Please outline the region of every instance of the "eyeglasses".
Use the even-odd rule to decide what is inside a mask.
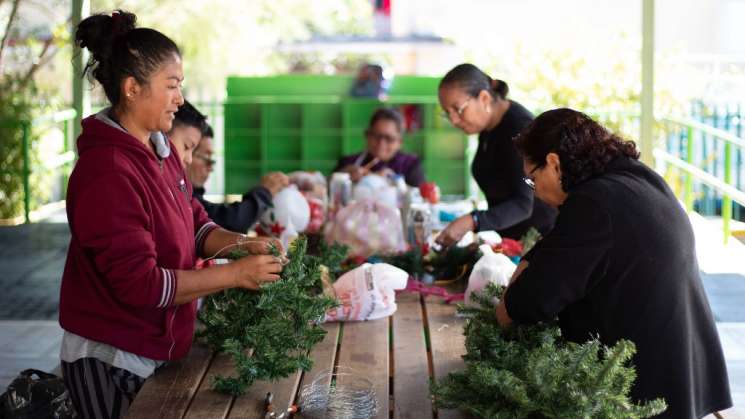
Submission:
[[[203,161],[206,165],[211,166],[215,165],[216,164],[216,160],[212,159],[209,155],[201,153],[193,153],[193,157],[197,158]]]
[[[534,172],[540,168],[541,168],[545,165],[538,165],[532,169],[528,174],[528,177],[524,177],[524,181],[531,189],[535,190],[535,183],[534,179],[529,176],[532,176]]]
[[[392,144],[398,141],[400,138],[391,135],[368,130],[365,135],[370,139],[374,141],[383,141],[388,144]]]
[[[469,97],[463,104],[456,108],[455,112],[459,118],[461,118],[463,113],[473,98],[474,97]],[[443,110],[441,114],[442,118],[449,121],[452,121],[452,112],[448,110]]]

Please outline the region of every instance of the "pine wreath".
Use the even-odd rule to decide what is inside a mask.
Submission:
[[[279,281],[262,285],[260,292],[242,289],[230,289],[208,296],[199,317],[206,327],[198,334],[213,350],[230,354],[235,362],[237,377],[216,376],[212,385],[218,391],[235,395],[243,394],[256,380],[273,380],[288,376],[300,369],[307,371],[312,368],[312,360],[309,355],[310,350],[325,337],[326,332],[319,324],[327,310],[337,305],[336,300],[322,294],[321,265],[325,262],[337,263],[346,257],[346,248],[339,246],[329,246],[321,256],[310,256],[306,254],[307,240],[302,236],[292,244],[288,252],[289,263],[285,266]],[[246,253],[234,253],[233,258],[244,257]]]
[[[469,317],[465,329],[466,341],[465,370],[452,373],[431,386],[437,408],[458,408],[480,418],[643,418],[656,415],[667,409],[663,399],[657,399],[642,405],[633,403],[628,395],[636,376],[634,367],[628,364],[635,352],[634,343],[623,339],[611,347],[603,346],[597,338],[581,344],[564,341],[556,323],[520,326],[504,329],[497,323],[492,299],[500,297],[504,289],[491,284],[482,295],[473,295],[482,307],[474,308],[459,307],[459,312]]]

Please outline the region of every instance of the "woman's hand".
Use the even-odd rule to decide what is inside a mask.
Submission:
[[[237,287],[255,290],[259,289],[262,284],[279,280],[282,269],[282,265],[278,257],[267,255],[257,255],[253,256],[247,256],[234,261],[230,264],[233,268],[235,272],[235,286]]]
[[[273,196],[283,189],[289,185],[289,177],[283,173],[279,172],[273,172],[269,173],[262,177],[261,181],[261,185],[270,191]]]
[[[247,252],[251,255],[270,255],[273,247],[279,251],[280,255],[285,253],[282,244],[278,239],[270,237],[250,237],[242,236],[238,241],[239,247]]]
[[[364,166],[350,165],[344,167],[340,170],[343,172],[349,173],[352,181],[357,182],[363,177],[370,173],[372,167],[379,163],[379,158],[374,158]]]
[[[452,222],[440,233],[436,239],[436,242],[441,245],[447,247],[457,243],[461,240],[466,233],[475,229],[475,225],[473,218],[470,214],[466,214]]]

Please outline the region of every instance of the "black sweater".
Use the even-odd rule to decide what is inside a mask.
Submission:
[[[515,136],[533,120],[532,114],[517,102],[510,101],[511,105],[503,117],[502,121],[492,130],[482,132],[479,136],[478,149],[472,164],[472,174],[486,198],[489,206],[488,210],[477,212],[479,231],[496,230],[501,236],[516,239],[520,239],[530,227],[535,227],[544,235],[552,228],[556,215],[556,210],[534,197],[533,191],[524,181],[523,160],[512,141]]]
[[[517,324],[550,320],[558,315],[563,337],[581,343],[596,335],[605,345],[612,345],[620,339],[628,339],[635,343],[637,352],[633,359],[638,377],[630,393],[635,401],[664,397],[669,407],[660,418],[693,419],[732,406],[726,368],[712,313],[699,276],[692,229],[688,217],[663,179],[653,171],[636,160],[620,157],[610,165],[608,172],[574,187],[559,212],[555,227],[526,257],[530,264],[507,290],[505,301],[508,314]]]
[[[193,187],[193,195],[203,206],[211,219],[220,226],[231,231],[241,233],[246,233],[258,220],[267,208],[272,205],[272,196],[269,190],[260,186],[255,188],[243,195],[242,201],[228,204],[219,204],[206,201],[204,198],[205,189],[202,187]]]

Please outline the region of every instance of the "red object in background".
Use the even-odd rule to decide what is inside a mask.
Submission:
[[[497,245],[497,250],[501,251],[505,255],[509,257],[517,256],[521,256],[523,251],[523,247],[521,243],[513,239],[507,238],[503,238],[501,244]]]
[[[313,198],[306,196],[310,209],[310,221],[306,229],[306,232],[311,233],[316,233],[320,231],[323,224],[325,220],[325,214],[323,202],[319,199]]]
[[[435,204],[439,202],[440,198],[440,191],[438,186],[433,182],[424,182],[419,187],[421,196],[430,203]]]

